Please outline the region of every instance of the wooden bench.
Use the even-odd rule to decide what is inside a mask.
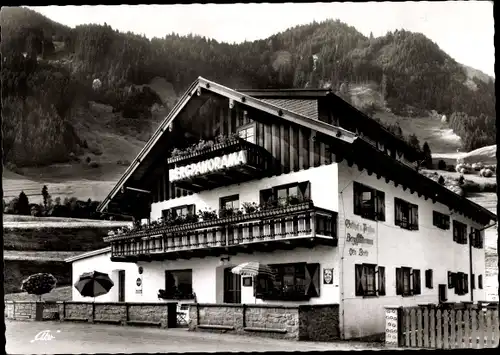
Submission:
[[[283,334],[287,333],[287,330],[285,329],[278,329],[268,328],[250,327],[245,327],[244,329],[245,331],[254,332],[259,332],[278,333]]]
[[[127,324],[130,325],[147,326],[156,326],[160,327],[161,326],[161,322],[146,321],[132,320],[131,321],[127,321]]]
[[[234,328],[233,326],[215,325],[198,325],[197,327],[202,329],[206,329],[223,330],[234,330]]]

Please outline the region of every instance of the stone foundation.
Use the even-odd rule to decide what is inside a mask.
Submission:
[[[8,319],[23,320],[49,320],[72,321],[99,322],[103,322],[119,324],[133,324],[156,325],[164,327],[174,326],[177,317],[176,310],[177,303],[166,302],[164,303],[127,303],[111,302],[107,303],[79,302],[54,302],[6,301],[6,316]]]
[[[321,341],[330,341],[340,339],[339,322],[339,305],[319,305],[315,306],[305,305],[246,305],[238,304],[233,305],[221,304],[191,304],[189,311],[189,330],[199,330],[263,336],[282,339]]]

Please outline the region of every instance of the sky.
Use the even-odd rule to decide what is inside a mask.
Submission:
[[[384,35],[389,31],[401,29],[422,33],[435,42],[447,53],[459,62],[480,70],[489,75],[494,76],[494,32],[493,1],[460,1],[418,2],[375,2],[345,3],[219,4],[165,5],[71,6],[54,6],[30,7],[53,20],[71,27],[87,23],[108,24],[114,29],[142,34],[149,38],[162,37],[173,32],[183,35],[191,33],[230,43],[263,39],[294,26],[329,19],[337,19],[354,27],[366,36],[372,32],[375,37]]]

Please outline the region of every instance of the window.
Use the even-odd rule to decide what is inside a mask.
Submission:
[[[395,225],[399,226],[402,228],[410,230],[418,230],[418,205],[412,204],[401,199],[395,197]]]
[[[221,218],[225,216],[231,215],[238,211],[240,207],[239,202],[239,195],[234,195],[220,198],[220,204],[219,215]]]
[[[364,218],[375,220],[385,221],[385,193],[361,184],[354,181],[353,187],[354,193],[354,214],[362,216]]]
[[[372,296],[381,295],[385,295],[385,267],[378,267],[372,264],[355,264],[355,296]]]
[[[163,218],[164,220],[172,218],[174,219],[177,218],[186,218],[189,216],[194,216],[195,214],[195,205],[193,204],[191,205],[187,205],[179,206],[168,209],[162,211]]]
[[[455,293],[458,295],[464,295],[468,293],[468,276],[466,273],[458,272],[455,277]]]
[[[478,278],[478,287],[479,289],[483,289],[483,275],[479,275]]]
[[[472,274],[471,277],[471,289],[475,289],[476,288],[475,285],[475,274]]]
[[[165,273],[165,291],[168,299],[191,299],[194,297],[192,287],[192,270],[166,270]]]
[[[310,200],[311,193],[310,182],[306,181],[307,182],[303,182],[277,186],[270,189],[261,190],[260,195],[260,200],[261,205],[268,206],[274,206],[274,207],[287,205],[288,204],[294,204]]]
[[[445,284],[439,284],[438,287],[438,298],[440,303],[446,302],[448,300],[447,297],[447,289]]]
[[[446,230],[450,229],[450,216],[441,213],[436,211],[433,211],[433,225],[438,227],[439,228]]]
[[[454,288],[455,284],[455,277],[456,277],[455,273],[448,271],[448,288]]]
[[[412,293],[415,295],[420,295],[421,293],[421,283],[420,270],[413,270],[412,273]]]
[[[238,133],[239,137],[251,143],[255,143],[255,124],[250,124],[252,125],[249,125],[238,128]]]
[[[431,269],[429,269],[425,271],[425,282],[426,288],[433,289],[433,270]]]
[[[411,268],[405,267],[401,267],[403,268],[396,268],[396,294],[399,295],[407,296],[411,295]]]
[[[377,284],[378,294],[380,296],[384,296],[386,295],[385,286],[385,267],[379,266],[377,271],[378,275],[378,286]]]
[[[481,230],[471,227],[472,241],[472,246],[479,249],[482,249],[484,244],[483,239],[483,235]]]
[[[457,242],[459,244],[467,244],[467,228],[466,224],[464,224],[455,220],[453,222],[453,241]]]
[[[270,265],[275,271],[275,280],[270,280],[264,277],[257,277],[256,292],[256,297],[262,299],[287,300],[294,301],[305,300],[314,297],[319,297],[320,293],[320,265],[316,263],[312,264],[304,263],[296,263],[294,264],[280,264]]]

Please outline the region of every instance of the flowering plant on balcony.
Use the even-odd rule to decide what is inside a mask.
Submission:
[[[245,202],[241,204],[245,214],[255,213],[256,212],[260,211],[261,207],[260,205],[254,202],[250,203],[249,202]]]
[[[223,218],[233,216],[239,216],[243,215],[243,210],[236,208],[228,208],[224,207],[219,210],[219,218]]]
[[[199,218],[205,221],[213,220],[218,218],[217,212],[213,210],[208,208],[204,209],[206,210],[200,211],[198,213]]]
[[[186,156],[202,152],[211,148],[216,144],[221,144],[230,143],[239,140],[239,135],[232,133],[228,135],[222,135],[216,136],[214,140],[207,140],[202,139],[188,147],[183,149],[174,148],[171,153],[171,157],[177,157]]]

